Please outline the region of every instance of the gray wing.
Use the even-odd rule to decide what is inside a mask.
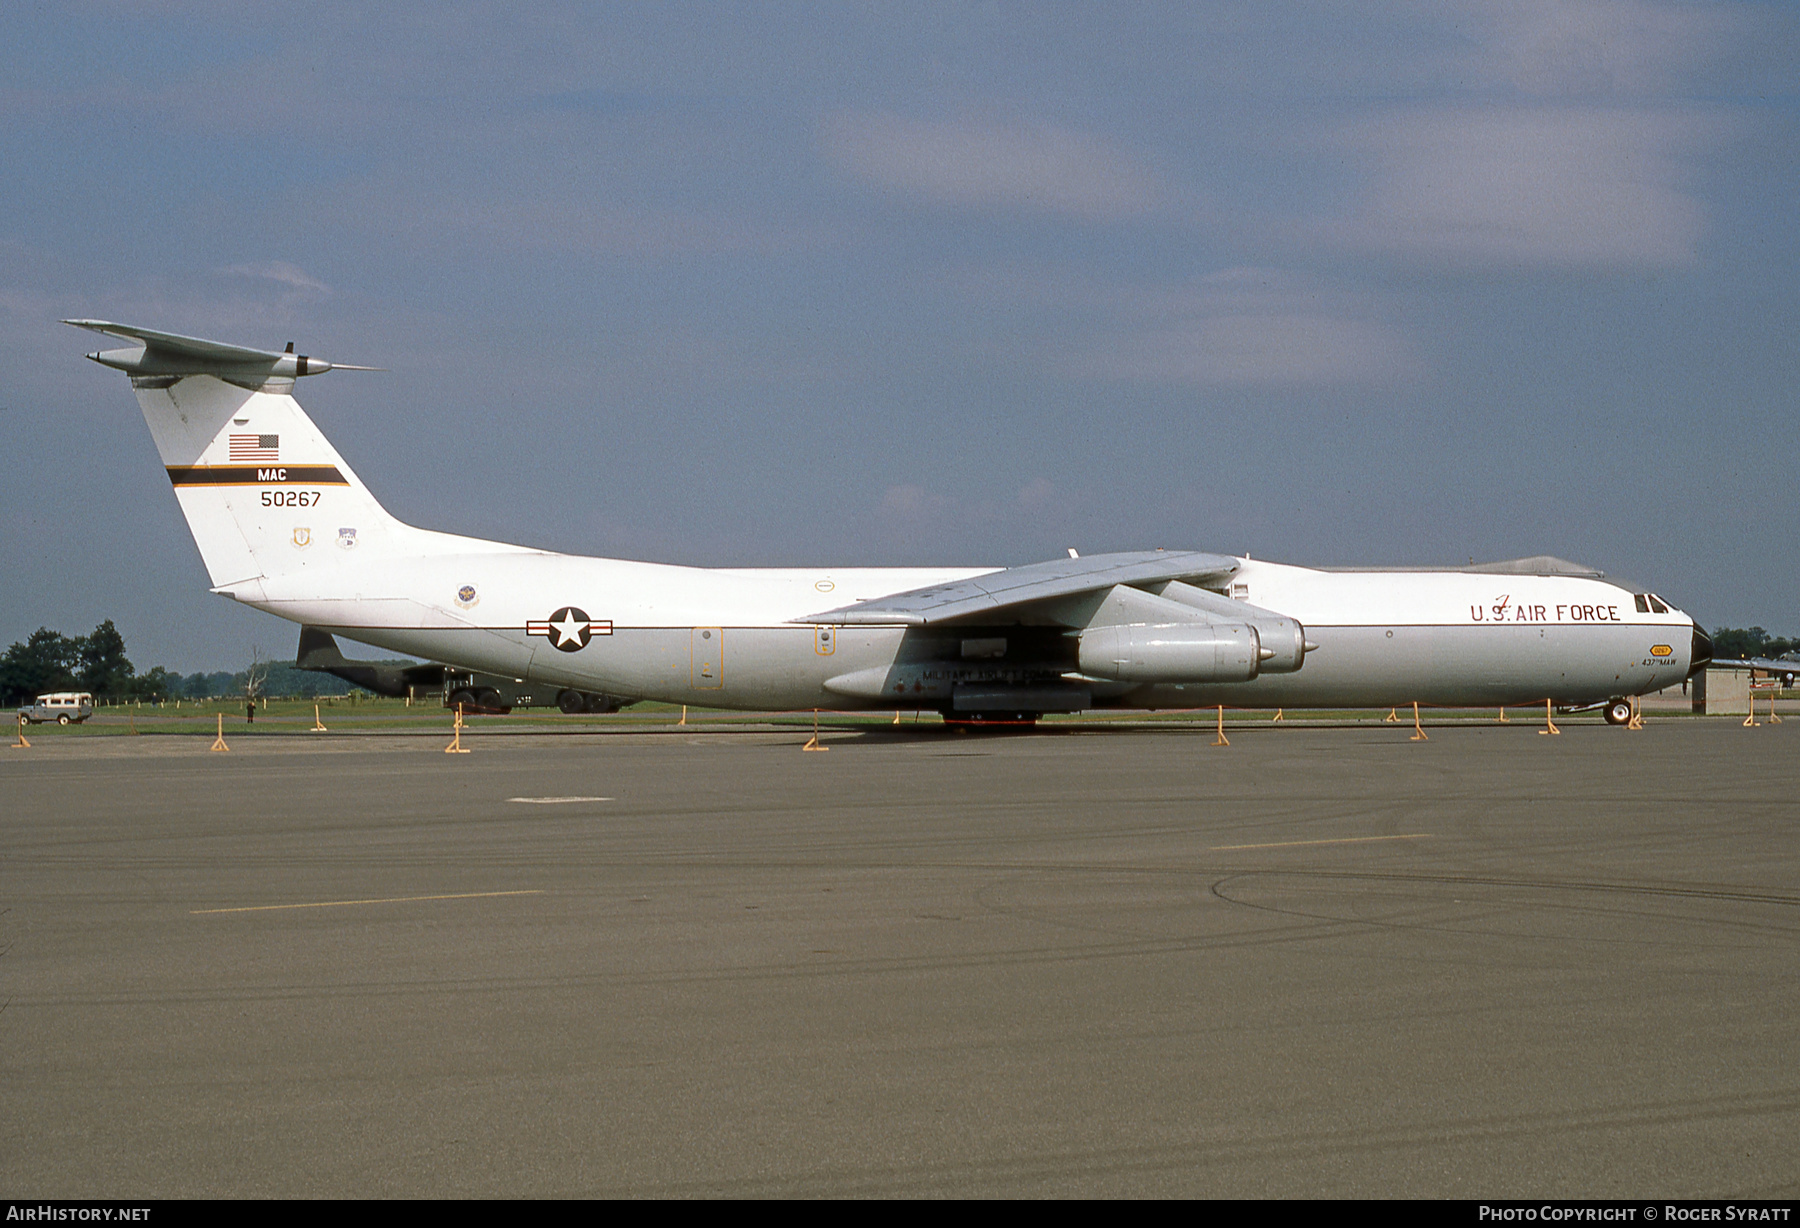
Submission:
[[[1206,581],[1228,576],[1237,570],[1239,560],[1214,554],[1188,551],[1141,551],[1061,559],[1000,570],[960,581],[889,595],[799,618],[794,622],[839,625],[880,624],[926,625],[987,614],[1033,602],[1108,589],[1118,585],[1139,585],[1171,580]]]
[[[1714,658],[1705,663],[1708,669],[1759,670],[1774,674],[1793,675],[1800,676],[1800,660],[1787,659],[1757,658],[1724,659]]]

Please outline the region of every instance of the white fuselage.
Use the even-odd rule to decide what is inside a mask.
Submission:
[[[791,621],[849,604],[993,571],[989,569],[700,569],[506,549],[403,560],[386,559],[341,569],[335,591],[320,592],[316,575],[289,593],[273,578],[235,596],[271,613],[388,649],[545,684],[645,699],[757,709],[938,706],[957,682],[1053,677],[1066,663],[1038,654],[965,662],[954,649],[966,637],[1026,635],[1026,628],[1008,619],[934,627],[810,625]],[[1300,670],[1231,683],[1102,684],[1093,688],[1096,706],[1325,706],[1589,703],[1677,684],[1688,672],[1693,623],[1683,613],[1638,613],[1629,590],[1586,577],[1395,571],[1334,572],[1244,559],[1232,580],[1232,596],[1298,620],[1315,646]],[[878,699],[831,689],[831,679],[888,666],[906,688]],[[592,630],[582,645],[547,623],[557,610],[580,610]]]

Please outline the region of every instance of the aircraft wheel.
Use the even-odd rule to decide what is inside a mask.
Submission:
[[[481,688],[477,693],[478,704],[488,713],[504,715],[510,713],[511,707],[505,703],[499,691],[493,688]]]
[[[1604,711],[1605,718],[1608,723],[1614,725],[1623,725],[1629,722],[1632,712],[1631,706],[1628,701],[1621,699],[1616,699],[1608,702]]]
[[[57,723],[60,725],[65,726],[70,723],[70,717],[66,714],[59,714],[57,718]]]
[[[448,706],[453,709],[460,706],[465,716],[472,714],[480,706],[473,690],[466,688],[461,688],[452,692],[448,699]]]
[[[585,711],[588,705],[583,695],[573,690],[565,689],[558,694],[557,705],[563,714],[576,714]]]

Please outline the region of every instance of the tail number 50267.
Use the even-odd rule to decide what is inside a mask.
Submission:
[[[301,490],[262,490],[261,495],[262,505],[266,507],[288,506],[305,507],[318,505],[322,492]]]

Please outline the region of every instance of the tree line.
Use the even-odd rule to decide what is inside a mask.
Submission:
[[[1715,659],[1777,658],[1800,650],[1800,640],[1773,636],[1759,626],[1745,629],[1721,628],[1711,633]]]
[[[0,658],[0,705],[28,704],[39,694],[60,691],[87,691],[99,702],[156,701],[234,696],[311,697],[343,693],[350,685],[332,676],[261,661],[242,671],[197,672],[185,676],[158,666],[138,674],[127,654],[124,638],[109,618],[85,636],[67,636],[43,627],[21,642],[14,642]]]

